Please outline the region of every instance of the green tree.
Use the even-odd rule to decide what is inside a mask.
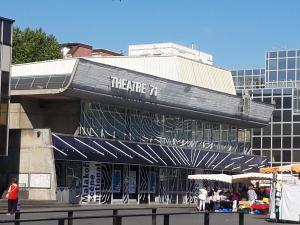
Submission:
[[[47,35],[41,28],[33,30],[29,28],[25,28],[23,31],[17,27],[13,31],[13,37],[12,56],[12,60],[14,64],[24,63],[62,58],[61,49],[56,39],[53,35]]]

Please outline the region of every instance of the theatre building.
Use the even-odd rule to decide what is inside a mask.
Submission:
[[[192,201],[194,184],[187,180],[187,174],[220,172],[235,173],[247,171],[256,171],[267,164],[266,159],[251,154],[250,144],[251,138],[250,128],[260,128],[267,125],[275,106],[251,101],[248,95],[237,98],[230,72],[188,57],[173,55],[145,55],[143,56],[123,56],[76,58],[48,61],[12,66],[10,121],[10,143],[8,157],[1,160],[2,188],[8,176],[18,176],[20,185],[25,187],[28,199],[38,199],[66,201],[79,201],[83,204],[146,203],[168,203],[178,204]]]

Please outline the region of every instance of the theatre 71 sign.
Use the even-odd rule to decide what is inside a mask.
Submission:
[[[142,82],[133,81],[131,80],[114,77],[110,77],[111,81],[111,88],[115,89],[124,90],[131,93],[136,93],[145,94],[149,93],[150,96],[157,96],[158,89],[157,86],[155,86],[151,84],[146,84]]]

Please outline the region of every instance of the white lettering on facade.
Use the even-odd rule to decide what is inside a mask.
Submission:
[[[145,94],[147,93],[147,87],[149,87],[149,95],[152,96],[157,96],[157,92],[158,88],[156,86],[150,85],[145,84],[145,83],[128,80],[115,77],[111,77],[111,87],[115,89],[119,89],[124,90],[128,92],[138,93]]]

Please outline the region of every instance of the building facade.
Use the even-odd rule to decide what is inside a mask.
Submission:
[[[12,25],[14,21],[6,18],[0,17],[0,78],[1,82],[0,87],[1,92],[0,97],[0,105],[1,103],[0,112],[0,155],[7,155],[8,145],[8,116],[10,92],[10,73],[12,54]]]
[[[270,165],[275,166],[300,162],[300,115],[298,109],[299,102],[298,97],[298,92],[300,76],[300,50],[286,50],[282,51],[274,51],[266,52],[265,59],[265,68],[261,69],[247,70],[239,70],[231,71],[237,92],[237,94],[242,95],[245,89],[249,90],[251,96],[254,101],[275,105],[275,109],[269,126],[259,129],[253,129],[251,146],[254,154],[267,157]]]
[[[251,128],[260,128],[268,125],[274,106],[251,101],[247,96],[238,97],[231,93],[233,84],[230,73],[215,67],[181,57],[165,56],[157,59],[141,57],[140,61],[144,62],[142,72],[107,63],[95,61],[95,57],[47,61],[13,66],[11,86],[12,92],[12,100],[10,112],[10,133],[14,140],[10,145],[10,151],[6,160],[1,160],[1,174],[16,174],[27,189],[29,199],[57,199],[61,201],[79,201],[83,204],[132,203],[192,203],[196,184],[187,180],[188,174],[221,172],[228,173],[235,173],[247,171],[256,171],[266,163],[266,159],[250,154]],[[181,79],[185,76],[191,80],[197,80],[198,86],[173,79],[167,79],[174,70],[174,60],[184,68],[176,67],[177,71],[192,72],[184,74],[177,74]],[[211,82],[209,74],[204,78],[198,77],[204,70],[212,75],[215,74],[215,89],[204,88],[206,82]],[[135,65],[138,58],[123,57],[114,59],[116,64],[126,61],[126,65]],[[156,64],[161,70],[145,72],[152,68],[153,62],[165,62],[165,65]],[[220,83],[225,85],[219,91],[215,90]],[[183,69],[192,66],[191,70]],[[148,66],[144,63],[148,60]]]

